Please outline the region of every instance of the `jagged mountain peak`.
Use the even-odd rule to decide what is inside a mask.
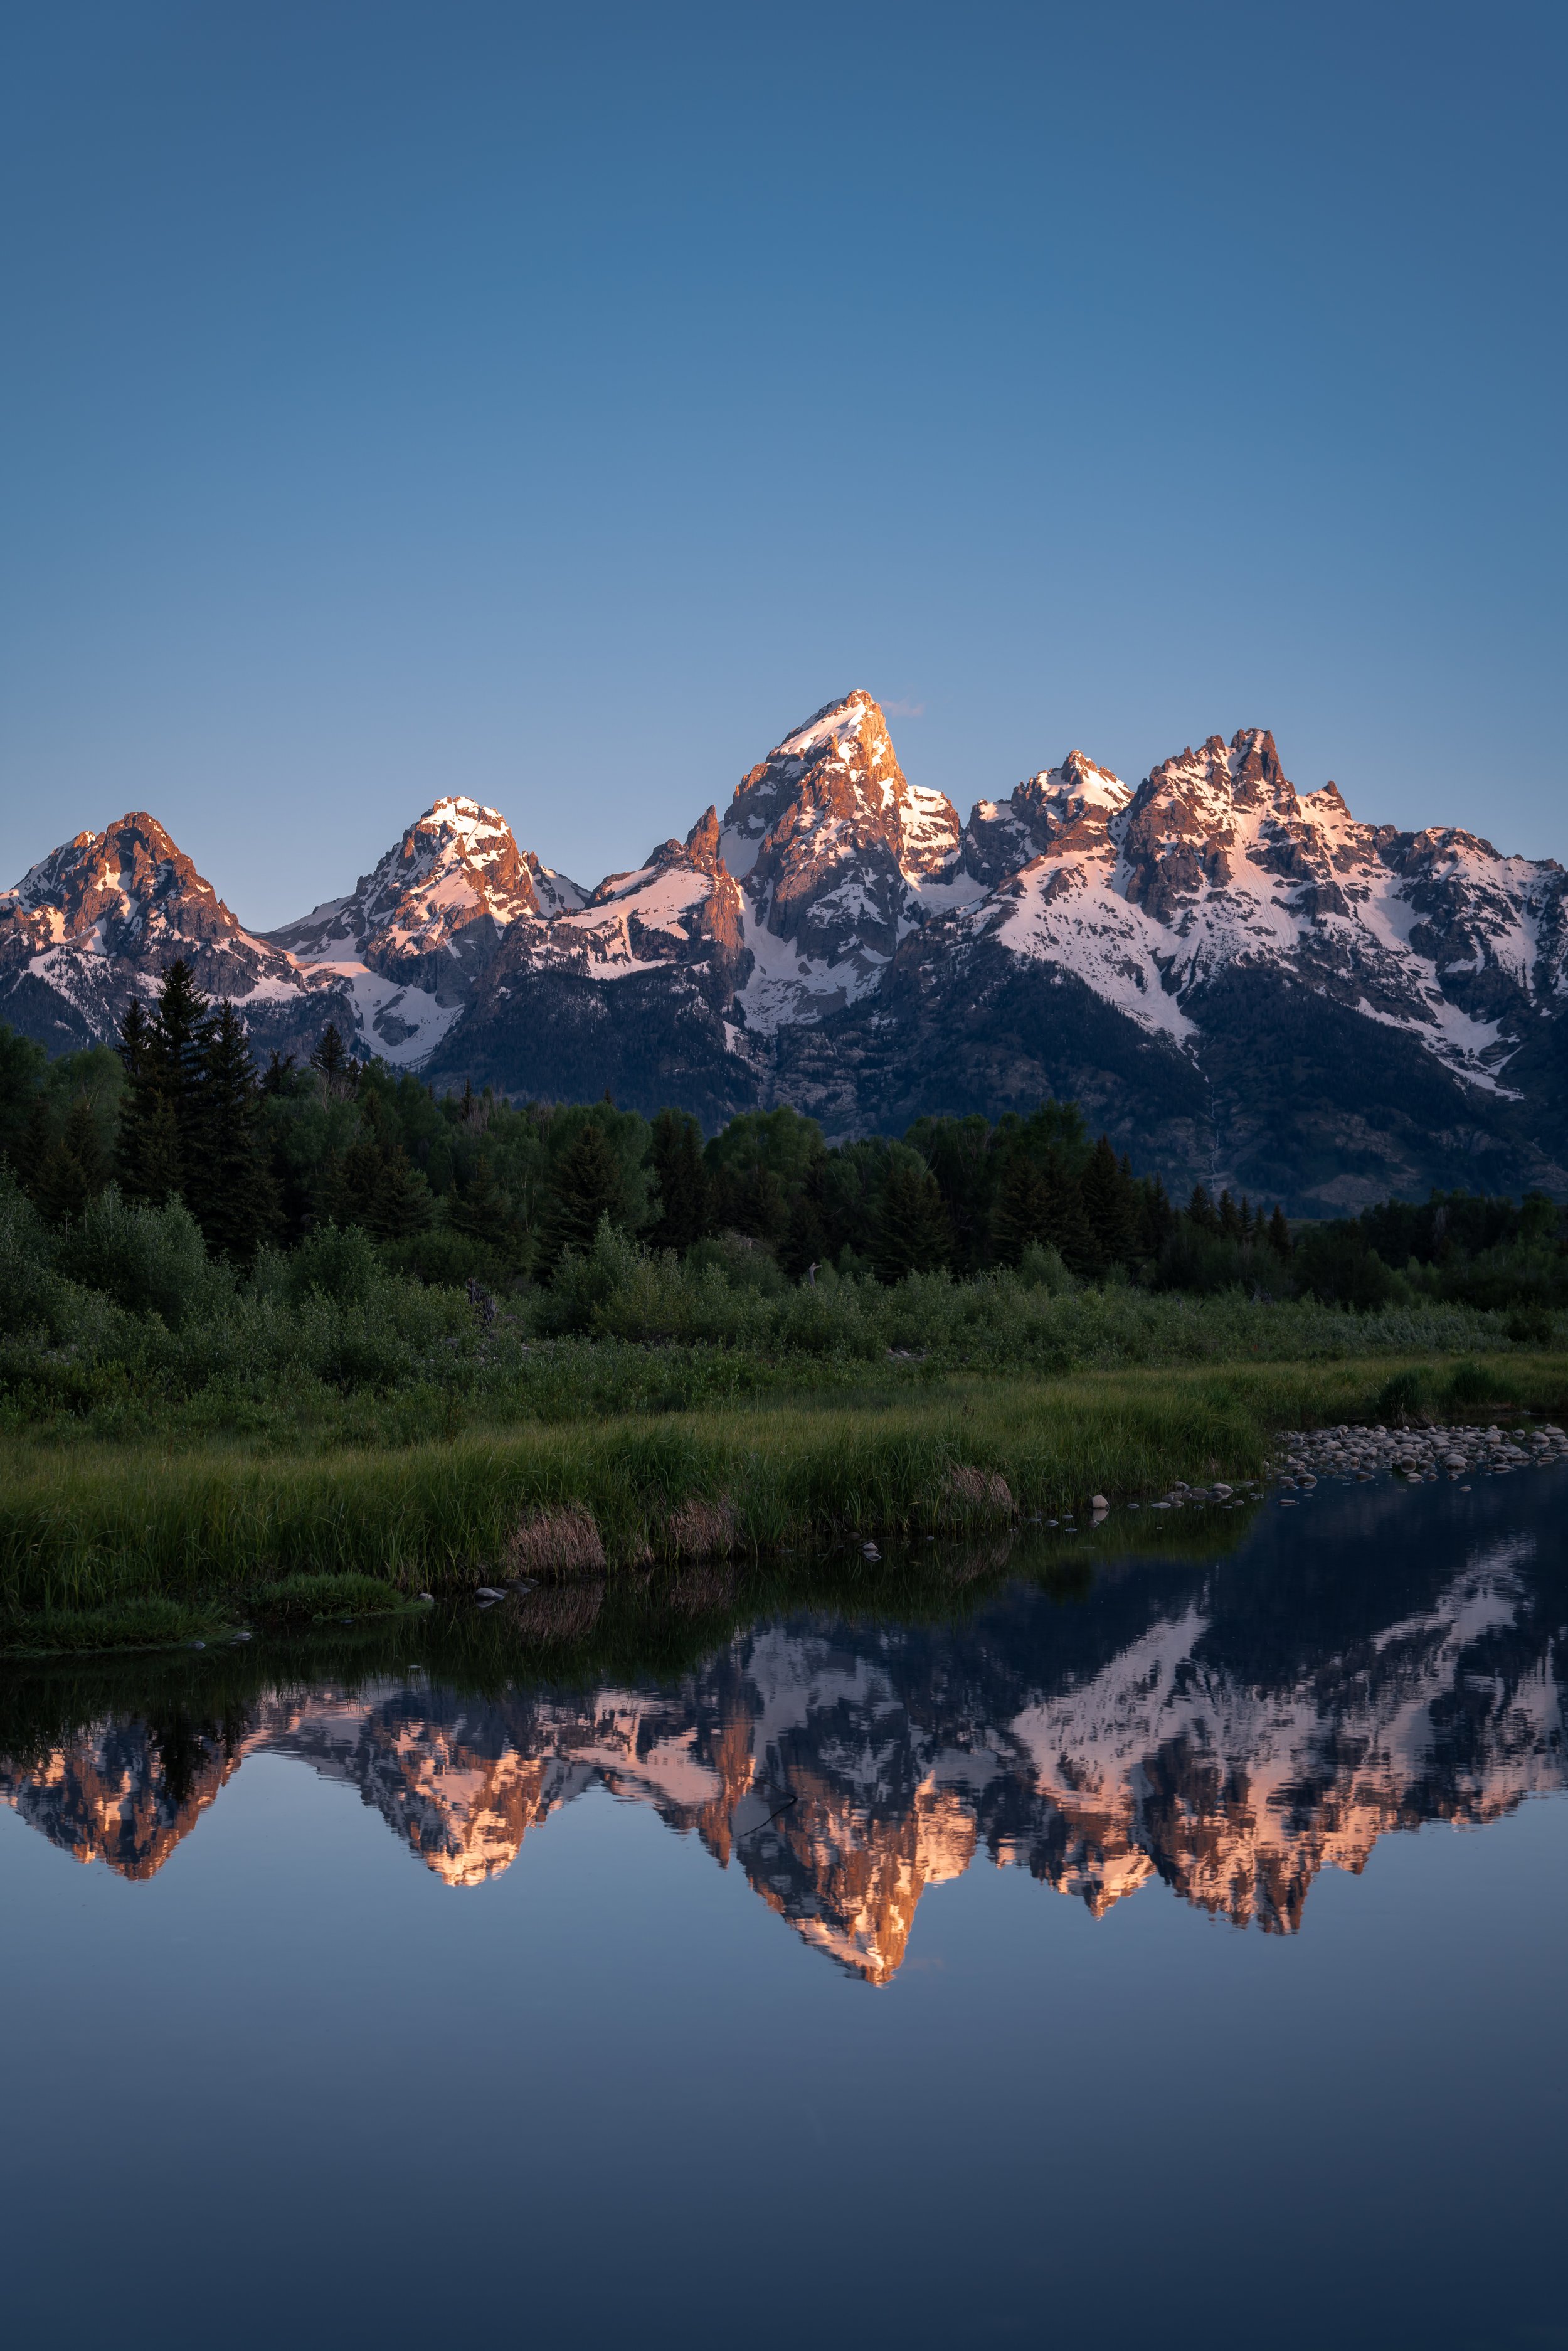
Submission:
[[[860,687],[815,711],[742,778],[730,800],[589,893],[522,851],[499,811],[462,792],[437,796],[350,893],[261,940],[246,933],[153,816],[137,810],[61,845],[0,898],[0,1016],[57,1050],[113,1036],[131,994],[150,998],[176,954],[192,961],[199,986],[238,1003],[258,1045],[297,1051],[331,1018],[357,1046],[444,1082],[495,1082],[517,1094],[684,1103],[715,1124],[738,1109],[791,1101],[840,1135],[947,1108],[998,1113],[1052,1093],[1084,1099],[1119,1144],[1138,1144],[1177,1186],[1226,1173],[1295,1209],[1334,1209],[1437,1180],[1568,1191],[1563,1071],[1568,1065],[1568,877],[1555,862],[1505,856],[1462,826],[1408,831],[1357,820],[1336,784],[1298,792],[1266,727],[1212,735],[1154,767],[1134,789],[1077,747],[959,822],[948,799],[906,779],[876,698]]]
[[[501,812],[463,795],[445,795],[416,819],[353,890],[269,935],[308,964],[359,959],[371,968],[406,976],[413,966],[442,956],[459,968],[487,958],[502,931],[517,919],[544,919],[583,904],[585,893],[520,848]]]
[[[815,712],[741,779],[719,831],[719,850],[730,872],[741,878],[745,942],[752,960],[742,1005],[748,1028],[766,1034],[789,1020],[815,1020],[874,988],[900,941],[921,917],[921,894],[956,872],[962,832],[956,809],[942,792],[910,786],[898,762],[881,706],[862,688]]]
[[[170,964],[183,957],[204,992],[235,1001],[258,1041],[292,1044],[307,1031],[316,1011],[312,987],[287,954],[246,930],[160,821],[146,811],[129,811],[99,832],[81,832],[31,868],[14,890],[0,895],[0,1005],[4,1016],[58,1051],[113,1038],[132,997],[150,1002]]]
[[[964,834],[963,864],[966,872],[990,887],[1036,857],[1077,850],[1091,852],[1104,847],[1113,822],[1132,801],[1132,789],[1110,770],[1103,768],[1075,747],[1056,768],[1041,770],[1018,785],[1006,802],[977,802]]]
[[[1195,750],[1191,746],[1155,768],[1139,788],[1137,798],[1142,803],[1184,804],[1197,818],[1222,818],[1233,809],[1270,807],[1292,812],[1299,804],[1295,789],[1285,775],[1271,732],[1260,728],[1239,729],[1228,745],[1220,735],[1213,735]]]
[[[825,705],[791,731],[737,784],[721,829],[724,854],[732,872],[742,878],[750,872],[766,838],[778,824],[802,810],[831,810],[841,818],[856,812],[883,812],[908,790],[880,707],[866,691],[859,689]]]
[[[403,1065],[427,1059],[465,1008],[477,977],[494,959],[503,937],[517,922],[542,924],[584,904],[585,893],[519,846],[501,812],[464,794],[438,797],[350,892],[268,935],[273,943],[308,969],[332,976],[353,997],[353,1030],[363,1048]]]
[[[57,940],[99,925],[144,938],[161,930],[192,939],[240,929],[239,924],[160,822],[146,811],[129,811],[98,833],[81,832],[35,865],[0,902],[0,906],[54,917],[48,931]]]

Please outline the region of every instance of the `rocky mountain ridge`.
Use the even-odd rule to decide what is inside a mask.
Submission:
[[[513,1095],[684,1103],[712,1127],[740,1110],[787,1100],[821,1118],[830,1134],[902,1126],[924,1112],[1027,1108],[1047,1092],[1077,1095],[1095,1123],[1173,1182],[1227,1181],[1319,1213],[1436,1182],[1568,1193],[1568,877],[1558,863],[1501,855],[1481,836],[1450,827],[1411,832],[1356,820],[1333,784],[1299,794],[1268,731],[1252,727],[1176,754],[1134,788],[1077,750],[962,819],[945,794],[908,783],[875,699],[860,690],[823,706],[742,778],[727,806],[590,890],[521,849],[500,813],[458,795],[437,800],[350,893],[263,937],[246,933],[152,820],[140,815],[56,851],[0,901],[0,1015],[57,1050],[110,1033],[128,993],[148,994],[175,952],[193,954],[203,986],[233,996],[263,1042],[313,1034],[330,1016],[367,1050],[443,1083],[494,1083]]]

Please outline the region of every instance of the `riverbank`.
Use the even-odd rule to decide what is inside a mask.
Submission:
[[[725,1556],[755,1557],[836,1541],[982,1532],[1022,1520],[1085,1517],[1096,1494],[1115,1509],[1171,1484],[1260,1478],[1281,1428],[1512,1409],[1561,1414],[1568,1404],[1568,1357],[1510,1353],[1462,1362],[1412,1357],[1082,1374],[1062,1378],[958,1376],[845,1402],[831,1393],[702,1409],[444,1433],[394,1447],[343,1445],[298,1458],[231,1437],[173,1449],[23,1433],[0,1441],[0,1646],[85,1646],[140,1623],[144,1638],[183,1637],[194,1609],[216,1635],[269,1593],[281,1604],[296,1578],[299,1610],[363,1614],[473,1591],[489,1577],[546,1583]],[[112,1613],[66,1639],[66,1621],[102,1610]],[[315,1585],[319,1577],[356,1578],[352,1587]]]

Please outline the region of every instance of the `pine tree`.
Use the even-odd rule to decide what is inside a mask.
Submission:
[[[274,1235],[279,1224],[279,1201],[259,1127],[259,1098],[247,1035],[231,1003],[224,1001],[208,1048],[203,1122],[188,1172],[187,1196],[210,1249],[243,1264],[249,1262],[260,1244]]]
[[[652,1125],[651,1158],[658,1184],[662,1213],[649,1238],[653,1246],[683,1252],[708,1231],[712,1187],[703,1158],[701,1127],[692,1115],[674,1109],[662,1109]]]
[[[373,1205],[383,1176],[388,1157],[375,1131],[361,1127],[345,1153],[329,1160],[323,1174],[321,1207],[327,1219],[343,1227],[370,1227]]]
[[[1086,1215],[1081,1185],[1054,1146],[1048,1154],[1044,1173],[1049,1206],[1045,1230],[1040,1237],[1057,1249],[1071,1271],[1082,1277],[1090,1277],[1104,1269],[1099,1243]]]
[[[929,1171],[917,1171],[900,1160],[890,1168],[883,1186],[873,1236],[873,1262],[879,1280],[891,1285],[911,1273],[934,1270],[948,1261],[953,1239],[940,1190]]]
[[[1278,1256],[1284,1259],[1291,1253],[1292,1240],[1281,1206],[1276,1203],[1267,1229],[1269,1243]]]
[[[360,1074],[359,1065],[349,1052],[335,1024],[329,1022],[309,1059],[310,1066],[320,1077],[323,1091],[329,1100],[341,1101],[351,1099],[357,1091]]]
[[[1210,1196],[1202,1184],[1195,1185],[1186,1213],[1188,1222],[1198,1230],[1213,1233],[1219,1229],[1218,1218]]]
[[[412,1165],[401,1143],[386,1155],[364,1221],[375,1238],[392,1241],[410,1238],[429,1227],[434,1212],[434,1203],[427,1180],[422,1173]]]
[[[172,1111],[183,1169],[191,1176],[200,1167],[205,1148],[208,1100],[208,1053],[217,1026],[207,999],[196,987],[189,967],[182,957],[170,966],[162,982],[156,1018],[156,1062],[159,1084]]]
[[[1103,1134],[1095,1145],[1079,1185],[1082,1211],[1099,1259],[1103,1264],[1128,1263],[1137,1253],[1137,1200],[1129,1168],[1119,1165],[1108,1138]]]
[[[591,1249],[601,1217],[609,1216],[613,1223],[622,1220],[625,1211],[624,1184],[619,1165],[596,1119],[584,1122],[554,1172],[545,1220],[543,1257],[552,1270],[565,1248],[583,1252]]]
[[[276,1048],[271,1053],[268,1064],[261,1081],[261,1091],[270,1097],[280,1097],[287,1092],[295,1064],[295,1054],[280,1055]]]
[[[1147,1236],[1147,1245],[1144,1253],[1150,1257],[1156,1257],[1176,1225],[1176,1212],[1173,1208],[1162,1180],[1157,1176],[1143,1179],[1140,1187],[1143,1228]]]
[[[998,1184],[992,1217],[991,1233],[994,1252],[1000,1264],[1015,1267],[1030,1242],[1048,1240],[1055,1206],[1051,1186],[1045,1175],[1021,1149],[1009,1152]]]
[[[329,1079],[339,1078],[345,1072],[349,1059],[340,1033],[335,1024],[329,1021],[309,1057],[310,1066]]]
[[[1235,1201],[1228,1188],[1221,1193],[1218,1213],[1218,1228],[1222,1236],[1229,1240],[1239,1242],[1243,1237],[1244,1229]]]
[[[127,1196],[160,1205],[178,1190],[180,1180],[178,1138],[161,1081],[157,1030],[139,999],[131,998],[122,1020],[119,1052],[125,1074],[118,1129],[116,1160],[119,1183]]]
[[[128,1081],[122,1098],[117,1161],[121,1187],[130,1195],[159,1205],[182,1192],[202,1164],[207,1108],[207,1054],[214,1026],[207,1000],[196,987],[188,965],[181,957],[169,967],[162,981],[156,1015],[150,1021],[135,1001],[127,1009],[119,1050]]]
[[[357,1127],[347,1151],[329,1157],[319,1186],[318,1217],[345,1228],[356,1226],[371,1230],[375,1221],[375,1204],[390,1161],[401,1140],[379,1092],[369,1087],[359,1097]]]
[[[519,1256],[526,1237],[495,1176],[488,1155],[483,1153],[460,1190],[446,1197],[445,1218],[447,1227],[515,1261]]]

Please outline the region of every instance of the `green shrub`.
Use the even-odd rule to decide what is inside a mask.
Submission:
[[[1395,1374],[1381,1386],[1375,1400],[1374,1410],[1378,1420],[1386,1425],[1396,1425],[1408,1421],[1422,1412],[1425,1406],[1427,1385],[1425,1376],[1418,1369],[1408,1369]]]
[[[54,1336],[61,1307],[60,1285],[51,1270],[47,1238],[39,1217],[4,1165],[0,1163],[0,1333],[16,1335],[30,1330],[42,1330]]]
[[[1446,1384],[1444,1394],[1448,1405],[1460,1410],[1484,1405],[1499,1400],[1499,1377],[1472,1361],[1465,1361],[1457,1365]]]
[[[362,1303],[381,1277],[375,1248],[367,1232],[356,1226],[342,1228],[329,1223],[308,1234],[287,1261],[288,1295],[298,1303],[314,1293],[340,1304]]]
[[[213,1307],[232,1292],[235,1279],[227,1267],[208,1258],[199,1225],[182,1201],[174,1200],[159,1208],[126,1199],[112,1186],[97,1198],[59,1235],[55,1246],[55,1268],[68,1280],[110,1297],[130,1314],[157,1314],[170,1329],[178,1328],[187,1316]]]

